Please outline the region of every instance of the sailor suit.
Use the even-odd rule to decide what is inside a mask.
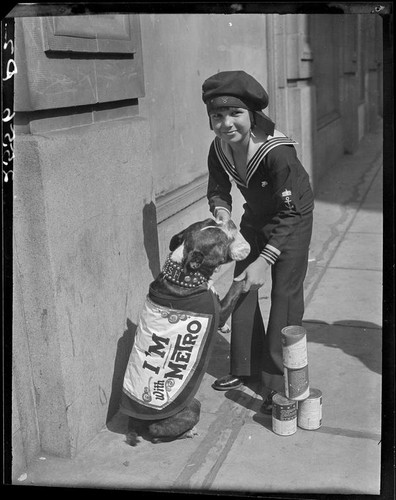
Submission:
[[[258,292],[253,290],[241,296],[232,315],[231,354],[231,374],[235,376],[261,375],[267,387],[279,392],[284,389],[282,353],[280,334],[282,328],[289,325],[301,325],[304,309],[303,284],[307,269],[309,245],[311,237],[314,201],[308,174],[298,159],[294,146],[297,142],[277,132],[264,141],[251,137],[248,151],[246,171],[240,172],[234,164],[231,147],[217,136],[212,142],[208,158],[209,177],[207,195],[211,212],[215,214],[217,208],[224,208],[231,213],[232,207],[231,186],[233,181],[245,199],[244,210],[240,225],[241,233],[251,246],[251,253],[245,260],[236,263],[234,277],[238,275],[261,254],[271,266],[272,287],[271,292],[271,305],[267,328],[265,329],[258,302]]]

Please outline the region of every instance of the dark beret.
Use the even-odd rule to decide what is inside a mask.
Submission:
[[[254,111],[259,111],[268,107],[268,94],[258,81],[250,75],[243,71],[224,71],[216,74],[205,80],[202,87],[202,98],[207,106],[208,111],[220,107],[231,106],[242,107]]]

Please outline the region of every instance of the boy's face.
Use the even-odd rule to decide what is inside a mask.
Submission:
[[[213,130],[216,135],[231,145],[242,142],[248,135],[251,128],[251,123],[249,113],[249,111],[243,108],[229,107],[225,107],[223,108],[218,108],[210,112],[209,115]]]

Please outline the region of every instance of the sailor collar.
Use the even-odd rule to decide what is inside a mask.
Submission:
[[[256,171],[260,163],[263,159],[271,150],[280,145],[285,145],[298,144],[297,142],[283,135],[269,136],[266,141],[255,141],[253,137],[249,142],[247,157],[246,184],[239,174],[234,163],[231,147],[228,143],[218,137],[215,137],[214,142],[215,151],[220,162],[225,171],[234,179],[237,184],[242,186],[247,187],[252,177]]]

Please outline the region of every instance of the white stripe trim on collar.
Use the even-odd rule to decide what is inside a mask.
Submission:
[[[252,177],[256,171],[260,163],[263,159],[271,150],[280,145],[285,145],[298,144],[296,141],[284,136],[282,137],[274,137],[268,140],[259,147],[249,160],[247,166],[246,185],[242,180],[232,162],[232,158],[229,151],[230,146],[226,143],[217,137],[214,140],[215,151],[220,162],[225,171],[234,179],[236,183],[244,187],[247,187]]]

